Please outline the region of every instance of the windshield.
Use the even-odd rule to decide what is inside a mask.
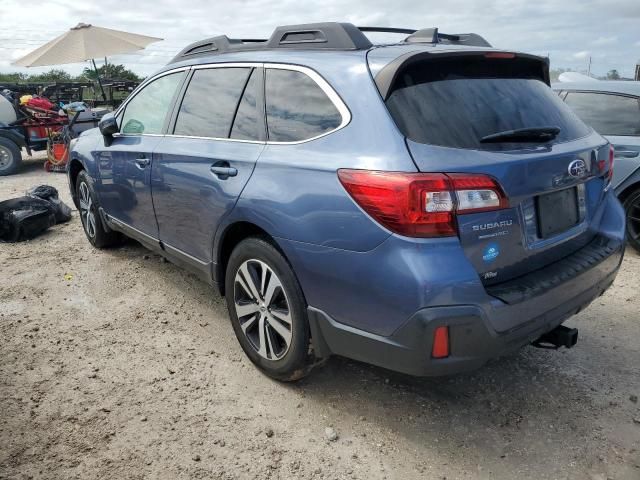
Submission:
[[[417,142],[456,148],[487,150],[507,150],[530,148],[532,144],[540,144],[539,139],[532,139],[531,143],[522,141],[480,142],[484,138],[501,132],[523,129],[556,127],[560,129],[557,135],[546,143],[560,143],[585,136],[591,131],[558,97],[531,66],[531,60],[515,59],[487,59],[483,57],[455,57],[451,59],[431,60],[412,65],[398,76],[386,103],[389,110],[401,131],[410,139]]]

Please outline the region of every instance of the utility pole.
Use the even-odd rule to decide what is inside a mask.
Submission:
[[[590,55],[589,57],[588,70],[587,74],[590,78],[591,76],[591,70],[592,58]]]

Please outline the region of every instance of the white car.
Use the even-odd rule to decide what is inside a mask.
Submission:
[[[581,119],[599,133],[606,137],[615,146],[615,162],[613,186],[618,197],[624,206],[627,218],[627,235],[629,243],[640,252],[640,81],[592,81],[581,82],[564,82],[553,84],[553,88]]]

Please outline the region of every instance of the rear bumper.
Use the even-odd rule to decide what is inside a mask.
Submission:
[[[459,305],[424,308],[413,314],[405,324],[389,336],[377,335],[337,322],[321,310],[309,307],[308,313],[315,352],[320,358],[335,354],[416,376],[432,376],[452,374],[476,369],[492,358],[506,354],[532,342],[587,306],[613,283],[623,257],[624,245],[622,241],[610,240],[608,253],[588,268],[556,282],[550,290],[542,290],[512,305],[497,301],[501,315],[516,315],[520,320],[517,326],[507,331],[495,331],[489,318],[494,307],[486,308],[475,305]],[[444,359],[431,359],[433,331],[439,326],[449,326],[450,356]]]

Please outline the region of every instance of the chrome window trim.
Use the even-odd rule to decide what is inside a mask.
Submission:
[[[126,107],[130,101],[131,101],[150,83],[164,76],[182,71],[190,70],[191,69],[190,65],[185,67],[181,67],[162,72],[152,77],[145,79],[125,101],[120,106],[113,114],[117,117]],[[140,134],[143,135],[153,135],[151,134]]]
[[[240,68],[244,67],[249,68],[259,68],[265,65],[261,62],[227,62],[225,63],[214,63],[194,65],[192,67],[193,70],[207,69],[218,68]]]
[[[206,140],[210,140],[223,141],[244,143],[259,144],[263,145],[268,142],[256,140],[235,139],[229,138],[212,137],[200,136],[194,136],[174,134],[166,134],[161,136],[176,138],[193,139]]]
[[[311,78],[325,94],[337,109],[341,116],[341,123],[335,128],[316,136],[303,140],[286,142],[250,140],[200,136],[177,135],[172,133],[160,134],[126,134],[118,133],[113,136],[152,136],[233,142],[268,145],[295,145],[309,142],[331,134],[347,126],[352,119],[351,112],[339,95],[327,81],[317,72],[309,67],[291,64],[252,62],[221,62],[181,67],[163,72],[144,81],[138,88],[136,94],[128,98],[113,115],[118,116],[126,107],[129,102],[148,84],[157,79],[169,74],[187,70],[196,70],[218,68],[257,68],[287,70],[300,72]]]
[[[163,137],[166,135],[162,134],[135,134],[129,133],[129,134],[117,132],[118,133],[113,134],[113,137],[143,137],[141,136],[150,137]]]

